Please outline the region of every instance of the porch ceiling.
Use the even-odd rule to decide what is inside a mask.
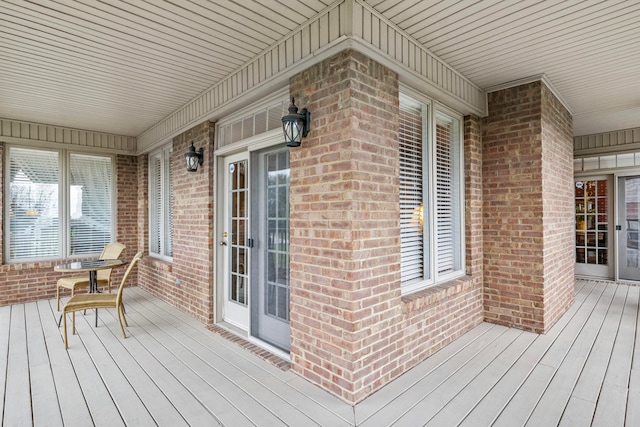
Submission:
[[[43,0],[5,0],[0,3],[0,118],[12,119],[133,136],[138,135],[247,62],[333,2],[329,0],[247,0],[141,1]],[[574,134],[579,135],[640,126],[640,3],[633,1],[488,0],[474,1],[364,0],[372,7],[482,88],[545,73],[574,113]]]

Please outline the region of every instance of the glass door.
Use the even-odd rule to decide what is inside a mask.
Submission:
[[[222,234],[219,243],[223,251],[224,285],[224,309],[223,319],[227,322],[248,331],[249,323],[249,261],[251,242],[249,235],[249,194],[248,153],[243,153],[238,155],[230,156],[225,159],[224,190],[224,224]]]
[[[618,177],[618,222],[617,226],[618,248],[618,277],[623,280],[640,281],[640,257],[639,242],[640,202],[640,177],[636,176]]]
[[[612,203],[611,179],[607,177],[577,180],[575,184],[575,275],[609,279],[613,279],[614,275],[614,263],[613,263],[611,221]]]
[[[253,276],[251,291],[252,295],[251,306],[251,331],[253,336],[278,348],[288,352],[290,347],[289,304],[289,285],[290,281],[289,267],[289,152],[286,147],[259,153],[257,157],[258,170],[254,177],[255,190],[253,193],[255,197],[253,205],[257,207],[255,219],[256,241],[254,263],[256,272]]]

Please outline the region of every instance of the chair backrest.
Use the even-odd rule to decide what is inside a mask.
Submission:
[[[141,251],[134,256],[126,270],[118,289],[117,298],[117,302],[118,306],[121,303],[124,286],[127,279],[133,269],[137,263],[143,256],[143,252]]]
[[[117,243],[110,243],[106,245],[99,259],[117,259],[126,248],[124,244],[115,242]],[[97,280],[110,280],[112,269],[106,269],[102,270],[97,270]]]

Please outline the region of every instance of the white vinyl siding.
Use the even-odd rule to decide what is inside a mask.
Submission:
[[[172,258],[172,252],[173,216],[172,208],[173,204],[173,198],[171,168],[171,148],[167,147],[154,153],[149,156],[149,220],[150,224],[149,241],[149,248],[150,254],[163,258]]]
[[[399,135],[400,165],[400,207],[401,281],[403,292],[409,292],[462,275],[464,270],[463,195],[461,120],[441,111],[432,112],[427,102],[420,102],[403,95],[400,102]]]
[[[9,188],[8,224],[10,229],[8,248],[4,258],[9,262],[29,261],[99,254],[105,245],[111,241],[114,234],[113,205],[113,174],[112,157],[82,154],[63,151],[9,146],[8,184]]]

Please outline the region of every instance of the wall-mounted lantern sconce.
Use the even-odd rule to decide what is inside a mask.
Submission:
[[[286,145],[290,147],[296,147],[300,146],[302,138],[307,136],[310,130],[310,113],[305,107],[298,114],[298,109],[295,105],[294,98],[291,98],[291,103],[288,109],[289,113],[282,117],[284,137]]]
[[[197,171],[198,165],[203,165],[203,148],[201,147],[197,150],[196,150],[192,141],[188,152],[185,153],[186,167],[188,172],[193,172]]]

